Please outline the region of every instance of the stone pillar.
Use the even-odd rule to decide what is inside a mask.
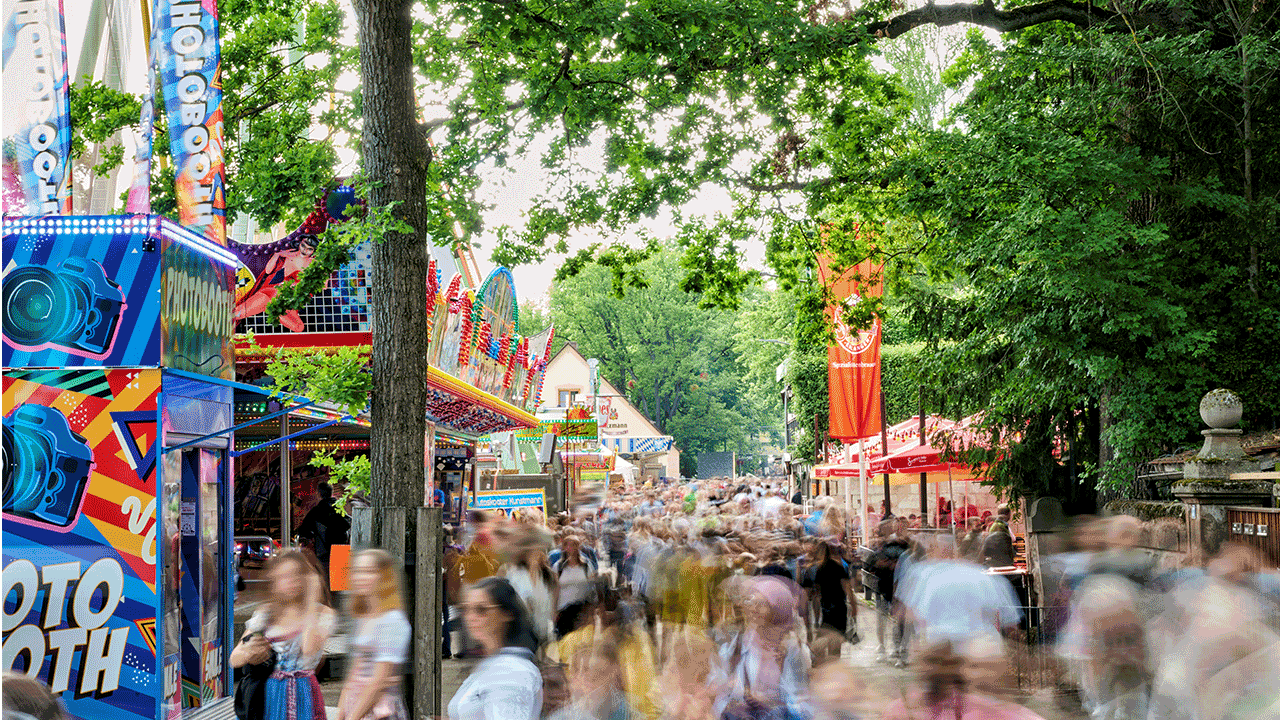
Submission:
[[[1033,596],[1031,602],[1033,606],[1045,606],[1057,591],[1056,585],[1052,583],[1050,588],[1045,585],[1042,562],[1045,546],[1049,546],[1049,553],[1060,551],[1057,535],[1067,530],[1068,526],[1061,504],[1055,497],[1042,497],[1027,502],[1023,512],[1026,519],[1026,552],[1028,567],[1031,574]]]
[[[1260,469],[1260,464],[1246,457],[1240,443],[1242,431],[1234,427],[1243,415],[1240,398],[1229,390],[1217,389],[1205,395],[1200,404],[1200,416],[1210,428],[1202,431],[1205,441],[1200,452],[1183,466],[1183,480],[1172,487],[1173,495],[1188,506],[1188,517],[1190,548],[1199,548],[1210,554],[1217,552],[1229,533],[1226,512],[1227,506],[1266,506],[1272,501],[1272,484],[1265,481],[1242,480],[1232,481],[1231,476],[1238,473],[1255,472]]]

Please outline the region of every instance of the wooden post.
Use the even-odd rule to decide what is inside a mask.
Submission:
[[[443,508],[436,507],[417,508],[417,577],[413,621],[415,662],[411,665],[415,670],[416,682],[413,706],[415,710],[411,717],[422,719],[442,716],[442,666],[441,662],[444,585],[443,556]]]
[[[443,507],[404,508],[400,507],[382,508],[376,512],[370,507],[356,507],[352,509],[351,544],[354,552],[372,547],[380,547],[392,555],[404,558],[404,595],[406,616],[410,619],[413,637],[402,686],[410,718],[422,720],[442,716],[442,667],[441,663],[444,584],[443,561]]]

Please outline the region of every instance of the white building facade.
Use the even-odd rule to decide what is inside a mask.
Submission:
[[[679,479],[679,451],[675,446],[672,437],[664,434],[629,402],[626,397],[604,378],[600,378],[599,398],[593,397],[591,383],[591,367],[574,343],[568,343],[549,361],[543,380],[542,403],[537,413],[539,420],[561,420],[575,406],[595,412],[599,422],[599,436],[602,444],[639,468],[639,482],[664,478]]]

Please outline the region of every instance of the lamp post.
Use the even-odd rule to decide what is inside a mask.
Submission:
[[[592,404],[592,417],[597,421],[597,439],[601,446],[604,446],[603,440],[604,436],[601,423],[599,409],[598,376],[600,360],[597,358],[590,358],[587,360],[590,370],[589,385],[591,390]],[[607,497],[609,474],[606,469],[605,476],[605,492]]]

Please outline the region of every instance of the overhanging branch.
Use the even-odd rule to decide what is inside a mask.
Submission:
[[[866,26],[867,33],[878,38],[895,38],[923,25],[949,26],[964,23],[986,27],[1002,32],[1010,32],[1053,21],[1061,21],[1085,28],[1112,22],[1118,16],[1114,12],[1089,3],[1070,0],[1050,0],[1036,4],[1005,10],[999,9],[991,2],[939,5],[932,4]]]

